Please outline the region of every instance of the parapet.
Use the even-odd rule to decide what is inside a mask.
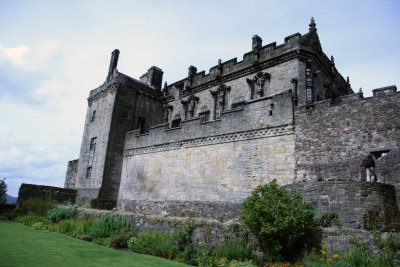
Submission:
[[[373,94],[373,96],[386,96],[391,95],[397,92],[397,87],[394,85],[390,85],[392,86],[389,86],[378,88],[372,90]]]
[[[252,39],[252,50],[243,55],[243,60],[238,62],[237,57],[224,62],[218,59],[218,64],[210,68],[207,75],[205,71],[197,72],[196,68],[192,66],[189,67],[189,72],[187,77],[167,86],[167,97],[172,88],[183,88],[183,94],[192,93],[236,78],[263,69],[268,68],[289,60],[299,57],[299,54],[304,53],[317,55],[322,51],[315,50],[312,44],[319,43],[318,37],[314,31],[303,35],[298,33],[288,36],[284,39],[284,43],[277,46],[276,42],[270,43],[266,45],[262,46],[262,39],[255,34]],[[325,68],[330,69],[330,61],[325,55],[321,56],[315,56]]]

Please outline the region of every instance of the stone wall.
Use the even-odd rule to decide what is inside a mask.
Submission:
[[[67,188],[74,189],[77,181],[77,175],[79,159],[74,160],[68,161],[68,163],[66,175],[64,188]]]
[[[360,165],[363,158],[369,153],[378,155],[382,152],[387,153],[376,160],[377,165],[378,181],[392,184],[399,190],[400,178],[400,121],[398,115],[400,111],[400,93],[396,92],[396,86],[374,90],[374,97],[362,98],[362,94],[355,94],[339,98],[334,105],[328,100],[315,103],[314,107],[307,109],[303,106],[295,108],[296,156],[296,180],[317,180],[321,179],[336,180],[358,180],[360,176]]]
[[[306,202],[311,202],[316,211],[316,218],[328,213],[336,213],[339,217],[338,219],[341,224],[352,228],[357,223],[362,227],[367,228],[371,225],[384,225],[388,228],[398,228],[400,225],[400,214],[397,206],[394,186],[388,184],[351,181],[317,181],[311,182],[296,183],[285,186],[285,188],[294,190],[301,194]]]
[[[76,196],[76,190],[56,187],[39,185],[29,184],[24,184],[24,183],[20,186],[17,203],[19,204],[28,199],[33,198],[37,198],[45,200],[48,199],[52,199],[57,201],[61,203],[65,201],[69,201],[75,204]]]
[[[364,244],[369,251],[376,255],[380,251],[375,241],[372,233],[361,229],[356,229],[344,227],[339,228],[331,227],[329,228],[317,228],[310,238],[310,242],[308,244],[308,248],[314,247],[318,247],[322,244],[327,245],[327,252],[330,257],[334,253],[338,253],[343,257],[348,253],[352,246],[352,240],[357,240]],[[157,231],[165,233],[170,233],[177,229],[185,230],[189,217],[176,217],[164,216],[144,215],[121,211],[114,212],[94,210],[90,209],[78,208],[78,216],[83,217],[89,216],[95,218],[106,215],[113,216],[119,216],[127,220],[132,226],[136,228],[138,233],[146,231]],[[197,218],[193,218],[193,227],[192,240],[211,245],[223,244],[225,237],[240,239],[241,242],[245,241],[254,245],[256,251],[259,251],[257,240],[251,233],[247,236],[247,240],[243,240],[243,235],[240,235],[240,223],[233,220],[224,221],[213,219]],[[379,233],[383,238],[387,238],[388,232]],[[400,234],[396,232],[395,237],[400,238]]]
[[[118,202],[120,208],[124,209],[132,205],[126,204],[131,200],[160,201],[214,201],[238,203],[247,197],[256,186],[266,183],[277,178],[280,184],[287,184],[293,182],[294,172],[294,136],[290,126],[256,130],[251,132],[237,133],[226,135],[173,143],[151,148],[126,151],[123,165],[122,178]]]

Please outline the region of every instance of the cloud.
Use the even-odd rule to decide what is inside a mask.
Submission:
[[[13,64],[17,66],[21,66],[26,64],[23,58],[24,54],[28,52],[30,48],[24,45],[18,45],[17,47],[13,47],[7,48],[1,43],[0,44],[0,56],[8,60]]]

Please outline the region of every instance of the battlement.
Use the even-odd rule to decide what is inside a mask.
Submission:
[[[317,64],[327,72],[331,72],[331,63],[327,56],[323,54],[319,47],[315,48],[315,43],[319,43],[317,33],[312,32],[302,35],[298,33],[285,37],[284,43],[277,45],[276,42],[270,43],[261,47],[262,41],[257,35],[259,42],[258,46],[253,46],[253,50],[248,52],[243,55],[243,60],[238,62],[237,57],[224,62],[219,60],[218,64],[210,68],[208,74],[204,71],[199,72],[194,68],[195,72],[189,71],[188,77],[173,83],[164,88],[166,92],[167,96],[171,96],[171,91],[177,88],[183,88],[183,95],[186,95],[197,92],[216,85],[217,84],[226,82],[259,70],[268,68],[277,65],[294,58],[304,58],[312,56]],[[311,39],[315,41],[312,43]]]
[[[384,87],[375,89],[372,90],[374,96],[364,98],[362,91],[352,94],[348,95],[340,96],[334,99],[328,99],[320,101],[315,102],[311,105],[301,105],[296,107],[295,110],[300,112],[303,110],[307,110],[307,112],[322,110],[330,108],[336,108],[342,105],[364,105],[369,102],[373,102],[378,105],[380,101],[388,102],[388,98],[392,98],[395,102],[399,101],[400,97],[400,92],[397,92],[397,87],[394,85]]]

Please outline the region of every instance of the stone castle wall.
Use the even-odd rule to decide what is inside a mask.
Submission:
[[[219,120],[208,122],[202,122],[199,118],[183,121],[180,128],[166,129],[162,126],[151,129],[148,135],[138,135],[134,132],[128,133],[126,139],[121,183],[118,202],[118,207],[122,209],[136,210],[134,203],[157,202],[152,210],[162,210],[166,204],[161,201],[184,201],[193,202],[200,201],[237,203],[243,200],[257,185],[266,183],[275,178],[282,184],[287,184],[293,182],[294,176],[294,133],[292,123],[293,112],[290,91],[270,97],[266,97],[250,101],[242,108],[224,112]]]
[[[381,183],[372,183],[353,181],[317,181],[313,182],[306,182],[287,185],[283,188],[294,190],[302,195],[304,200],[312,204],[316,211],[316,218],[328,213],[336,213],[339,217],[338,219],[341,225],[352,227],[357,223],[363,228],[367,228],[371,225],[384,225],[389,229],[393,227],[397,229],[400,224],[400,214],[397,207],[395,190],[394,186]]]
[[[317,180],[321,179],[342,180],[358,180],[360,176],[360,165],[363,158],[370,152],[377,156],[384,151],[383,157],[379,157],[376,161],[376,170],[378,174],[378,181],[392,184],[399,190],[400,176],[400,121],[398,115],[400,111],[400,95],[394,86],[373,91],[374,97],[364,98],[359,94],[341,97],[339,103],[332,105],[329,100],[322,101],[315,103],[313,108],[299,107],[295,109],[296,157],[296,170],[297,180]]]
[[[61,203],[67,201],[74,203],[76,199],[77,191],[73,189],[69,189],[56,187],[39,185],[29,184],[24,184],[24,183],[20,186],[19,190],[17,203],[20,204],[24,201],[33,198],[37,198],[45,200],[48,199],[52,199],[57,201]]]
[[[73,189],[74,189],[77,181],[77,173],[78,169],[79,159],[74,160],[68,161],[68,163],[66,175],[64,188]]]

